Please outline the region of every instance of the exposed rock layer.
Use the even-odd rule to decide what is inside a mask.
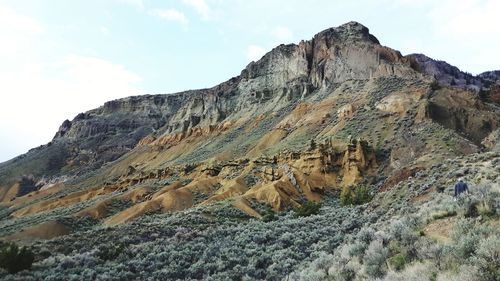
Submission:
[[[451,156],[478,152],[483,146],[497,150],[496,139],[500,117],[497,101],[498,73],[492,72],[473,77],[443,62],[438,62],[421,55],[402,56],[399,52],[384,46],[360,23],[350,23],[320,32],[308,41],[276,47],[259,61],[250,63],[238,76],[212,88],[165,95],[135,96],[108,102],[98,108],[78,115],[72,120],[64,121],[52,141],[10,161],[0,164],[0,200],[9,202],[12,216],[27,219],[38,213],[73,207],[92,199],[97,203],[76,210],[76,216],[91,216],[111,224],[125,222],[152,211],[169,212],[229,199],[239,208],[255,216],[261,216],[252,206],[255,202],[267,203],[277,210],[298,205],[305,200],[321,200],[322,193],[361,182],[372,183],[403,171],[415,171],[435,164]],[[15,180],[29,173],[33,175],[31,184],[21,184]],[[111,211],[118,201],[132,205],[123,210]],[[40,190],[39,179],[53,183]]]

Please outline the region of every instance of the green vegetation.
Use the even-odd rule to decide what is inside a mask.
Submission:
[[[436,213],[432,215],[432,218],[435,220],[446,218],[454,216],[458,215],[456,214],[458,213],[454,210],[445,210]]]
[[[340,194],[340,202],[341,206],[345,206],[352,205],[353,203],[353,195],[352,188],[348,186],[344,186]]]
[[[341,206],[356,205],[361,205],[370,202],[372,198],[368,186],[364,185],[359,185],[354,188],[346,186],[342,189],[340,196],[340,200]]]
[[[123,253],[126,247],[123,243],[118,243],[116,244],[111,244],[101,245],[98,249],[97,256],[101,259],[105,261],[113,260],[117,258],[121,253]]]
[[[388,259],[388,262],[391,267],[395,270],[398,271],[402,270],[405,266],[407,257],[403,254],[399,253]]]
[[[337,247],[349,233],[357,233],[360,225],[368,223],[370,217],[346,208],[340,208],[335,199],[325,200],[320,211],[316,216],[297,217],[292,210],[282,212],[277,220],[266,222],[251,217],[235,219],[235,214],[240,211],[229,204],[216,204],[192,208],[188,210],[171,214],[154,214],[141,217],[129,223],[112,227],[96,226],[94,229],[35,243],[32,250],[36,253],[51,252],[49,256],[37,262],[33,270],[20,272],[10,277],[0,269],[0,280],[68,280],[68,275],[75,280],[145,280],[149,278],[153,280],[280,280],[301,266],[315,259],[317,254]],[[125,248],[117,247],[118,251],[112,246],[123,244]]]
[[[76,218],[70,215],[96,202],[91,200],[39,214],[1,221],[0,232],[5,236],[46,220],[56,219],[73,230],[71,234],[50,240],[34,241],[30,248],[37,260],[31,270],[22,270],[12,275],[0,267],[0,280],[146,280],[284,280],[378,280],[382,281],[405,280],[470,280],[481,281],[498,280],[499,234],[497,228],[499,192],[494,178],[488,176],[496,171],[498,154],[492,153],[473,155],[458,162],[454,159],[418,172],[385,189],[381,189],[384,180],[344,188],[339,197],[328,190],[324,193],[322,203],[305,202],[301,208],[276,213],[267,205],[251,200],[251,207],[262,215],[262,219],[256,219],[233,206],[230,200],[196,207],[170,214],[149,214],[125,224],[109,227],[102,225],[98,219]],[[453,201],[453,183],[448,180],[458,172],[470,175],[470,195]],[[130,202],[118,200],[111,203],[112,214],[128,206]],[[142,183],[156,190],[167,183],[158,184],[151,182]],[[7,216],[13,211],[3,207],[0,214]],[[445,187],[441,193],[433,191],[435,186]],[[253,176],[248,176],[247,181],[254,181]],[[475,169],[474,165],[481,165],[481,169]]]
[[[320,202],[308,201],[306,203],[302,204],[303,205],[299,207],[294,210],[297,217],[305,217],[318,214],[320,210],[322,205]]]
[[[34,254],[28,248],[24,247],[19,248],[16,244],[12,243],[5,243],[0,241],[0,268],[6,269],[9,273],[13,274],[26,269],[30,269],[34,260]]]
[[[265,213],[264,213],[262,217],[262,221],[267,222],[273,221],[277,219],[275,211],[270,208],[268,209],[267,209]]]
[[[317,147],[316,143],[314,139],[311,139],[309,147],[310,152],[311,150],[315,150]]]

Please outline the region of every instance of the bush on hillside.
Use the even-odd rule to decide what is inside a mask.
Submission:
[[[341,206],[345,206],[352,205],[353,203],[353,195],[350,187],[346,186],[344,186],[340,194],[340,202]]]
[[[479,268],[479,273],[484,280],[500,280],[500,237],[496,236],[491,236],[486,239],[482,240],[479,244],[476,255],[473,259],[474,264]]]
[[[102,245],[98,247],[97,255],[100,259],[104,261],[108,261],[116,259],[126,248],[124,244],[120,243],[116,244],[109,243],[111,244]]]
[[[387,261],[388,263],[391,267],[393,269],[396,271],[400,271],[400,270],[404,269],[406,263],[407,263],[406,259],[407,259],[405,255],[401,253],[400,253],[390,257]]]
[[[441,89],[441,86],[437,80],[433,80],[430,85],[430,88],[433,90],[437,90]]]
[[[19,248],[16,244],[12,243],[6,243],[0,242],[0,267],[6,269],[9,273],[13,274],[23,270],[31,268],[31,266],[34,260],[34,255],[28,248],[24,247]]]
[[[359,185],[354,188],[346,186],[342,189],[340,196],[340,200],[341,206],[356,205],[361,205],[370,202],[372,198],[368,186],[364,185]]]
[[[382,241],[378,240],[373,240],[370,244],[367,249],[364,256],[363,261],[364,272],[369,276],[374,277],[382,277],[385,272],[385,264],[388,254],[388,249],[383,246]]]
[[[304,217],[312,215],[318,214],[321,207],[321,203],[319,201],[318,203],[313,201],[308,201],[298,208],[294,210],[297,217]]]
[[[275,211],[270,208],[266,210],[266,211],[262,217],[262,221],[267,222],[273,221],[277,219]]]

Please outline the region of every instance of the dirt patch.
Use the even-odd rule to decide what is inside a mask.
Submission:
[[[412,168],[403,168],[402,170],[398,171],[392,176],[385,181],[380,190],[380,192],[383,192],[388,190],[399,183],[409,178],[409,177],[413,177],[417,172],[422,170],[425,168],[419,167],[416,167]]]
[[[440,242],[445,243],[449,243],[451,242],[451,238],[450,238],[453,227],[454,226],[457,219],[453,217],[449,218],[446,218],[434,221],[430,223],[425,227],[423,231],[424,231],[425,235]]]
[[[428,190],[423,194],[416,197],[411,200],[414,203],[424,203],[429,201],[433,199],[432,194],[435,194],[433,193],[438,192],[434,189],[436,188],[432,188]]]
[[[263,151],[268,148],[276,144],[286,137],[288,133],[287,132],[286,130],[280,129],[275,129],[277,130],[273,130],[262,137],[259,141],[247,154],[248,157],[254,158],[259,156],[262,155]]]
[[[48,221],[32,227],[23,230],[19,233],[15,234],[5,237],[6,240],[22,240],[43,239],[51,239],[60,236],[69,234],[71,231],[68,227],[61,223],[57,221]]]
[[[56,193],[60,191],[64,190],[65,186],[63,183],[57,183],[49,188],[32,192],[20,197],[16,197],[15,200],[5,203],[7,207],[8,206],[21,206],[21,205],[26,203],[27,202],[36,200]]]
[[[248,200],[247,200],[243,198],[237,198],[233,203],[233,205],[234,207],[239,209],[249,215],[260,219],[262,216],[255,210],[251,207],[251,205]]]
[[[96,188],[75,192],[59,198],[56,198],[40,202],[21,209],[17,211],[12,214],[13,217],[20,217],[36,213],[44,212],[50,210],[75,204],[92,199],[95,197],[110,193],[122,188],[124,187],[120,185],[115,185],[111,186],[108,186]]]

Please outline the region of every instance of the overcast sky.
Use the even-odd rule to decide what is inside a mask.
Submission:
[[[250,61],[259,59],[265,52],[282,43],[291,43],[310,38],[319,31],[354,20],[366,25],[382,44],[399,50],[404,54],[419,52],[436,59],[444,60],[474,74],[487,70],[500,69],[500,1],[496,0],[365,0],[361,1],[303,0],[81,0],[0,0],[0,163],[35,147],[49,142],[63,121],[100,105],[109,100],[132,95],[166,93],[213,86],[238,74]]]

